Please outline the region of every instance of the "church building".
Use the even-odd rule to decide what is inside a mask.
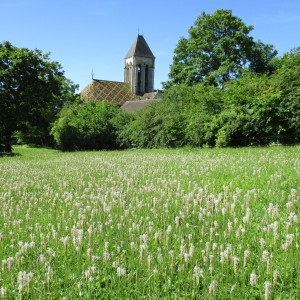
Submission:
[[[160,97],[160,93],[158,90],[154,91],[154,80],[155,58],[146,41],[142,35],[138,35],[137,39],[134,42],[125,57],[124,76],[124,82],[121,82],[93,79],[91,83],[83,89],[80,95],[83,101],[92,100],[96,100],[100,101],[104,99],[108,100],[111,103],[115,103],[125,110],[131,112],[144,107],[154,101],[157,101]]]

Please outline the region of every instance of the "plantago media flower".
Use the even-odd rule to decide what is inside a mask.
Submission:
[[[253,270],[252,273],[250,275],[250,284],[253,288],[257,283],[257,276],[254,272]]]
[[[245,250],[244,253],[244,261],[243,266],[246,267],[248,260],[248,259],[250,255],[250,251],[249,250]]]
[[[6,292],[6,288],[2,287],[0,289],[0,298],[4,298]]]
[[[273,286],[275,286],[278,280],[279,273],[276,269],[273,274]]]
[[[121,267],[117,267],[117,275],[120,277],[126,275],[126,270],[125,269]]]
[[[19,293],[23,293],[22,292],[25,286],[29,289],[29,284],[33,277],[33,273],[31,272],[30,271],[27,275],[26,271],[19,271],[17,280],[18,284],[18,287]]]
[[[168,234],[170,234],[172,230],[172,226],[170,225],[168,225],[166,232]]]
[[[199,280],[200,277],[204,278],[202,277],[204,277],[203,275],[204,273],[202,269],[197,265],[196,265],[193,270],[193,275],[194,279]]]
[[[237,274],[238,270],[239,258],[235,256],[234,255],[233,259],[234,273]]]
[[[263,262],[267,262],[269,257],[269,252],[266,250],[264,250],[262,254],[262,260]]]
[[[9,259],[8,257],[6,261],[7,263],[7,267],[8,271],[11,271],[12,269],[13,264],[14,260],[14,258],[13,257],[9,257]]]
[[[215,280],[213,280],[210,285],[209,288],[209,294],[214,295],[216,294],[217,288],[217,281]]]
[[[90,260],[92,258],[93,250],[92,248],[88,248],[87,251],[87,256]]]
[[[265,294],[264,292],[264,299],[266,300],[270,300],[271,298],[271,282],[267,281],[264,283]]]

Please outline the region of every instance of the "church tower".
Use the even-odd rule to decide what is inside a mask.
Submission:
[[[154,74],[155,58],[144,38],[143,35],[139,35],[135,41],[132,45],[125,58],[124,78],[124,82],[129,83],[131,87],[131,91],[137,95],[142,95],[145,93],[153,92],[154,88]]]

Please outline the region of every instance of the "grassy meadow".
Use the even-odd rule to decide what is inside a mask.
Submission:
[[[1,261],[0,284],[0,299],[250,299],[300,299],[300,147],[280,147],[264,148],[148,150],[134,150],[110,152],[86,152],[64,153],[53,150],[15,147],[16,156],[0,158],[0,255]]]

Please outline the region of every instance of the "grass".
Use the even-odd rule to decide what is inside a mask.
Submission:
[[[16,157],[0,157],[0,256],[2,260],[2,268],[0,278],[0,299],[246,299],[298,299],[300,288],[299,219],[300,147],[287,147],[219,149],[134,150],[128,151],[63,153],[53,150],[15,147]]]

